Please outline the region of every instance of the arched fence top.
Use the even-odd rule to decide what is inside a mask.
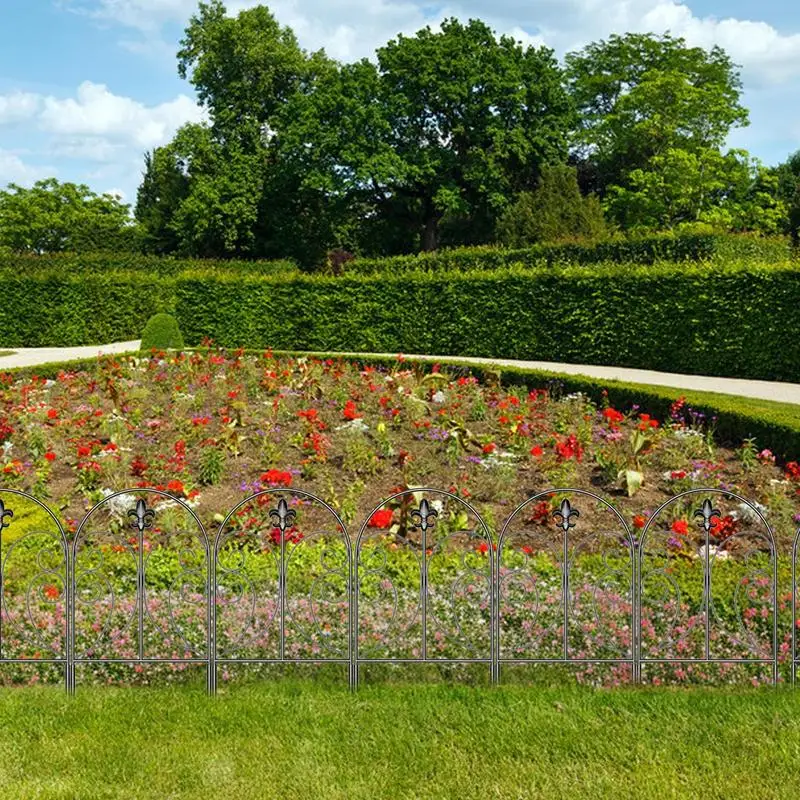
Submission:
[[[115,498],[140,494],[153,494],[175,503],[183,510],[190,514],[201,536],[202,542],[208,554],[209,550],[209,539],[205,527],[193,509],[181,499],[164,491],[148,487],[123,490],[110,494],[94,505],[85,515],[77,527],[72,545],[73,558],[77,558],[77,549],[85,528],[90,519],[95,512],[111,503]],[[140,508],[138,502],[131,507],[128,515]],[[154,508],[145,506],[146,511],[156,512]],[[144,527],[151,527],[147,523]]]
[[[226,529],[234,515],[241,509],[262,497],[267,496],[281,495],[298,496],[319,504],[326,509],[335,520],[339,528],[337,532],[345,543],[348,559],[352,559],[352,551],[351,540],[345,524],[338,513],[331,505],[315,494],[303,490],[284,487],[275,487],[277,488],[262,490],[252,494],[242,500],[232,509],[228,513],[219,525],[214,541],[214,555],[217,556],[219,552],[219,547]],[[270,517],[273,511],[270,510]]]
[[[656,509],[647,521],[644,527],[638,544],[640,553],[644,554],[644,547],[653,522],[657,519],[662,511],[676,501],[692,495],[704,495],[715,494],[733,498],[748,506],[755,513],[762,524],[767,534],[772,552],[777,553],[777,544],[771,527],[764,516],[755,505],[745,498],[732,491],[715,488],[698,488],[685,491],[668,499]],[[707,521],[708,521],[718,514],[712,514]],[[698,509],[695,514],[700,513],[702,509]],[[717,511],[713,507],[710,511]]]
[[[47,514],[53,522],[62,542],[64,549],[66,555],[69,546],[67,536],[59,520],[48,506],[36,498],[32,495],[22,491],[8,488],[0,488],[0,537],[1,539],[2,530],[10,526],[10,521],[6,521],[6,517],[13,518],[13,507],[7,507],[2,499],[2,495],[9,494],[17,496],[33,502]],[[40,534],[48,531],[39,531]]]
[[[494,545],[491,533],[483,518],[471,504],[464,499],[449,491],[430,487],[406,488],[386,498],[372,508],[361,525],[356,540],[356,552],[360,552],[362,540],[374,515],[388,504],[400,497],[421,494],[434,494],[448,497],[456,501],[466,508],[478,521],[483,531],[488,545]]]
[[[498,543],[498,552],[500,552],[507,537],[508,530],[513,521],[526,506],[547,497],[564,494],[576,494],[590,498],[602,504],[615,515],[624,533],[632,556],[636,543],[633,534],[619,511],[607,500],[601,496],[587,490],[573,488],[561,489],[554,488],[536,493],[518,505],[506,519],[500,533]],[[564,511],[569,518],[570,510],[574,513],[577,509],[568,509],[564,508],[552,513],[562,515],[562,529],[564,524],[568,523],[569,519],[564,519]]]
[[[759,561],[755,565],[764,577],[750,601],[737,582],[734,603],[749,603],[748,612],[758,610],[758,627],[744,632],[753,636],[769,627],[772,631],[772,644],[757,658],[735,655],[738,662],[760,670],[763,664],[772,664],[774,681],[778,682],[778,662],[777,630],[778,620],[777,585],[778,544],[775,534],[760,506],[735,492],[717,488],[694,488],[673,496],[658,506],[637,536],[625,519],[618,503],[586,489],[552,487],[532,495],[516,506],[504,520],[498,532],[492,530],[472,502],[451,491],[428,486],[409,487],[393,493],[374,506],[360,523],[357,534],[353,539],[337,509],[313,492],[283,486],[266,488],[244,498],[228,511],[212,538],[195,509],[182,499],[160,489],[145,487],[131,488],[109,494],[84,513],[72,540],[49,505],[30,494],[16,489],[0,489],[0,531],[13,523],[13,507],[22,500],[43,511],[52,524],[39,533],[58,532],[49,545],[56,559],[60,558],[55,539],[59,540],[64,552],[66,636],[63,656],[58,663],[64,665],[68,690],[74,690],[76,664],[103,663],[106,656],[76,650],[76,618],[85,624],[92,614],[102,612],[105,600],[103,583],[85,585],[79,594],[80,574],[76,575],[79,544],[85,544],[97,527],[101,537],[107,530],[91,524],[105,507],[114,512],[112,533],[118,533],[118,526],[138,528],[140,549],[134,562],[125,557],[122,572],[113,575],[115,589],[125,594],[125,614],[138,618],[140,640],[145,621],[151,638],[160,635],[164,614],[176,612],[174,629],[167,627],[167,633],[192,629],[198,642],[207,634],[206,643],[182,658],[148,656],[140,647],[138,656],[119,658],[119,662],[140,664],[156,660],[161,664],[188,662],[206,664],[209,691],[215,691],[217,670],[225,664],[250,661],[276,663],[336,662],[349,665],[351,687],[357,685],[359,668],[380,661],[395,664],[414,662],[481,663],[490,666],[492,683],[499,681],[501,664],[523,662],[577,664],[581,658],[591,664],[613,664],[630,671],[633,682],[640,682],[642,667],[657,669],[659,664],[687,662],[709,664],[726,660],[709,653],[707,630],[705,655],[680,657],[683,651],[674,651],[670,631],[654,639],[653,619],[649,616],[653,598],[668,587],[656,574],[650,585],[650,596],[646,603],[643,585],[645,546],[668,506],[689,498],[705,496],[705,502],[697,510],[707,537],[712,529],[711,520],[716,516],[713,498],[722,495],[745,509],[748,536],[758,537],[769,544],[771,566],[768,574]],[[586,569],[589,562],[572,563],[572,558],[555,559],[562,571],[560,585],[550,566],[545,570],[547,581],[513,586],[506,597],[501,593],[509,587],[498,567],[502,548],[512,536],[512,526],[521,519],[525,509],[547,498],[556,498],[575,498],[575,507],[566,500],[556,509],[549,503],[548,516],[561,531],[560,537],[547,544],[550,548],[556,540],[563,543],[565,551],[578,518],[576,514],[585,508],[592,512],[584,517],[576,541],[585,533],[614,536],[619,559],[625,558],[625,573],[628,569],[624,550],[631,552],[630,602],[614,583]],[[413,626],[418,624],[412,613],[417,605],[422,609],[419,624],[423,629],[421,657],[416,656],[415,628],[409,628],[407,639],[398,639],[400,650],[412,648],[410,657],[400,657],[393,651],[385,658],[371,658],[359,651],[360,622],[364,621],[366,634],[372,635],[383,630],[387,617],[377,614],[369,618],[370,609],[386,600],[396,602],[397,598],[392,586],[385,584],[378,574],[368,575],[362,586],[366,568],[359,573],[359,564],[368,530],[381,534],[388,533],[382,525],[369,524],[377,512],[389,506],[395,511],[400,504],[407,529],[421,530],[423,544],[428,530],[435,531],[438,509],[446,509],[441,537],[429,539],[436,561],[426,557],[423,546],[419,576],[412,570],[402,586],[401,601],[411,614]],[[297,505],[309,510],[314,523],[323,520],[325,528],[309,532],[315,536],[329,537],[326,518],[335,524],[329,535],[336,537],[336,571],[322,556],[314,574],[301,558],[296,562],[304,573],[288,574],[283,545],[276,573],[271,560],[254,555],[252,575],[228,573],[225,582],[220,582],[219,567],[223,567],[222,544],[236,522],[238,512],[257,502],[260,512],[242,528],[251,533],[260,533],[271,524],[285,532],[298,511]],[[203,564],[177,562],[181,568],[177,575],[160,571],[165,563],[161,558],[150,561],[154,568],[150,572],[141,545],[143,532],[158,520],[158,510],[164,507],[160,501],[168,503],[171,511],[186,514],[187,528],[175,532],[196,538],[192,558]],[[13,575],[4,575],[8,555],[14,546],[3,547],[0,581],[5,616],[0,617],[0,666],[30,658],[27,654],[15,658],[2,648],[15,646],[11,614],[19,618],[19,610],[25,603],[34,604],[34,612],[41,610],[19,577],[29,573],[29,565],[36,557],[35,549],[20,548],[22,569],[14,562]],[[572,612],[576,614],[575,621],[584,622],[601,637],[607,635],[594,612],[604,609],[618,617],[609,617],[612,627],[626,639],[618,657],[611,647],[581,655],[585,633],[573,625]],[[800,531],[798,527],[791,542],[792,600],[792,652],[787,660],[794,680],[798,663],[797,640],[798,607],[797,560],[800,553]],[[698,603],[703,606],[706,630],[712,624],[711,619],[717,611],[725,614],[724,603],[714,603],[712,569],[704,558],[704,585],[697,584],[699,601],[692,599],[694,617]],[[451,631],[462,630],[462,623],[478,626],[475,643],[478,655],[452,655],[460,641]],[[260,647],[267,648],[267,627],[259,621],[278,618],[280,634],[278,655],[262,657],[250,651]],[[544,643],[536,644],[538,632],[567,641],[567,627],[576,632],[562,656],[548,656]],[[244,655],[229,658],[224,655],[223,639],[239,632],[237,625],[244,626]],[[325,656],[326,650],[312,637],[333,635],[342,654],[336,658]],[[517,631],[529,631],[534,643],[531,652],[521,646],[522,639],[503,639],[502,643],[509,646],[501,652],[501,636],[522,636]],[[250,593],[258,600],[257,622],[251,639],[249,603]],[[298,639],[298,631],[312,632],[308,650],[292,650]],[[450,555],[459,556],[462,547],[470,560],[461,560],[455,574],[453,565],[443,557]],[[46,590],[48,600],[54,603],[59,585],[39,585],[35,587]],[[295,593],[307,578],[311,583],[307,598]],[[155,546],[180,550],[171,537]],[[419,544],[416,531],[408,543],[415,554]],[[439,645],[442,641],[447,644],[449,655],[439,657]],[[480,539],[478,554],[474,553],[468,539]],[[385,550],[389,559],[397,548],[389,542]],[[326,616],[316,628],[310,625],[320,613]],[[130,596],[135,596],[135,612],[127,610]],[[730,550],[732,560],[741,555],[738,545]],[[667,624],[669,620],[663,613],[656,621],[657,625]],[[760,558],[768,548],[760,543],[757,548]],[[130,498],[130,508],[118,502],[120,498]],[[655,652],[655,646],[662,647],[662,638],[666,644],[664,653]],[[258,590],[251,593],[248,582],[251,578]],[[173,553],[163,552],[165,559],[175,561]],[[746,646],[744,641],[736,643],[737,653]],[[682,510],[694,509],[691,503],[683,503]],[[629,586],[627,577],[618,584],[623,588]],[[724,650],[721,655],[729,658],[734,650]],[[722,580],[720,592],[726,592],[728,584]],[[501,607],[500,597],[513,605]],[[765,614],[772,614],[772,623],[761,622],[768,618]],[[359,616],[359,604],[368,611]],[[500,618],[511,608],[504,624]],[[509,555],[509,565],[518,563]],[[790,543],[784,541],[784,555]],[[677,613],[673,603],[669,614]],[[576,593],[580,593],[580,602],[575,602]],[[640,558],[632,557],[638,548]],[[157,498],[150,507],[149,498]],[[404,620],[405,609],[398,618]],[[554,639],[546,645],[552,649]],[[398,559],[405,558],[401,550]],[[99,611],[93,611],[95,602]],[[305,511],[297,517],[304,518]]]

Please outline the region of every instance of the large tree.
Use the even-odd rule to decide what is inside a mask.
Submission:
[[[666,225],[699,219],[711,206],[720,178],[720,151],[732,127],[747,125],[749,115],[740,102],[741,80],[736,66],[719,46],[708,50],[688,47],[682,38],[649,34],[628,34],[592,44],[566,56],[568,87],[582,118],[573,141],[575,161],[583,162],[579,170],[589,186],[603,197],[610,195],[614,202],[608,206],[623,225],[626,197],[640,204],[634,215],[639,217],[655,193],[667,192],[668,213],[653,212]],[[681,187],[683,168],[691,174],[692,187]],[[635,197],[643,191],[648,197]]]
[[[497,38],[486,24],[472,19],[465,25],[452,18],[443,22],[439,33],[425,28],[412,37],[399,36],[377,51],[377,65],[366,60],[343,67],[323,77],[312,94],[293,97],[286,109],[284,148],[287,160],[306,163],[308,179],[336,194],[347,194],[372,203],[379,217],[390,213],[396,224],[418,233],[424,251],[437,248],[440,224],[447,214],[465,216],[488,228],[514,192],[534,186],[541,165],[565,159],[569,130],[574,121],[572,106],[563,86],[560,70],[550,50],[524,47],[508,35]]]
[[[8,189],[0,192],[0,247],[16,252],[41,254],[58,252],[127,251],[137,248],[137,230],[130,219],[129,206],[122,203],[118,197],[107,194],[97,195],[86,186],[60,182],[53,178],[36,182],[30,189],[9,183]]]

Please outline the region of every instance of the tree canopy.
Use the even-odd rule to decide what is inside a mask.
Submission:
[[[177,54],[178,74],[192,84],[209,122],[184,125],[168,144],[147,153],[135,208],[136,227],[129,225],[126,206],[65,183],[44,182],[27,191],[14,186],[0,195],[0,247],[35,250],[136,245],[149,252],[204,257],[293,258],[310,270],[327,263],[330,249],[367,255],[390,255],[453,245],[601,236],[613,229],[626,233],[702,228],[800,235],[800,151],[776,167],[767,167],[742,150],[725,149],[730,131],[748,124],[739,69],[722,49],[692,47],[670,34],[617,34],[567,54],[562,66],[549,48],[528,46],[478,20],[445,19],[437,30],[427,27],[411,35],[400,34],[376,49],[374,58],[341,64],[322,50],[308,53],[265,5],[229,15],[221,0],[207,0],[189,20]]]
[[[136,249],[138,245],[138,230],[133,226],[128,207],[118,197],[109,195],[98,196],[86,186],[60,182],[51,178],[37,182],[29,189],[11,183],[6,190],[0,191],[0,247],[14,252],[39,254],[56,252],[121,251]]]

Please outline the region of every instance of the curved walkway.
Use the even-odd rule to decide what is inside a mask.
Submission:
[[[536,361],[447,356],[435,356],[404,354],[406,358],[436,361],[469,362],[522,367],[574,375],[581,375],[602,380],[612,380],[690,390],[713,392],[788,403],[800,404],[800,384],[677,374],[619,367],[565,364]],[[26,367],[52,362],[91,358],[100,354],[120,353],[138,351],[140,340],[97,346],[55,348],[22,348],[15,350],[13,355],[0,356],[0,370],[15,367]],[[367,357],[375,355],[392,356],[397,354],[352,353],[342,351],[341,356]]]

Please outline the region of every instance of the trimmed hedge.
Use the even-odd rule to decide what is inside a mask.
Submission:
[[[359,258],[347,263],[344,268],[346,273],[356,274],[395,273],[399,271],[466,271],[480,269],[499,269],[518,263],[532,268],[537,267],[574,264],[584,265],[604,262],[650,264],[662,261],[724,261],[749,259],[763,263],[775,263],[787,260],[791,254],[789,240],[784,237],[759,237],[737,234],[702,234],[680,235],[661,234],[649,237],[614,240],[592,243],[543,244],[521,249],[506,249],[490,246],[459,248],[415,255],[371,259]]]
[[[42,255],[18,254],[0,254],[0,273],[32,275],[39,274],[73,275],[78,276],[124,272],[145,273],[157,276],[172,276],[188,270],[214,270],[263,275],[298,273],[298,266],[291,260],[258,261],[236,260],[190,259],[128,253],[104,253],[83,254],[61,253]]]
[[[579,267],[532,269],[511,268],[492,272],[410,273],[391,276],[347,276],[343,278],[305,276],[258,279],[251,276],[182,275],[175,281],[175,313],[188,344],[199,344],[206,335],[219,345],[367,352],[405,352],[610,365],[684,373],[770,380],[800,381],[800,348],[796,339],[800,306],[800,266],[789,262],[775,265],[741,264],[725,268],[718,265],[605,265],[586,270]]]
[[[479,269],[495,270],[517,264],[533,267],[576,264],[584,265],[604,262],[650,264],[662,261],[735,261],[748,259],[762,263],[774,263],[788,260],[791,250],[787,237],[762,237],[740,234],[709,235],[703,234],[679,235],[661,234],[648,237],[622,239],[593,243],[544,244],[522,249],[505,249],[494,246],[468,247],[442,250],[432,253],[382,258],[356,258],[342,266],[346,274],[393,274],[412,271],[469,271]],[[296,274],[302,270],[290,259],[269,261],[186,259],[129,253],[50,254],[46,255],[0,253],[0,273],[79,275],[119,272],[147,273],[156,276],[174,276],[186,271],[209,271],[261,275]]]
[[[121,272],[83,277],[0,273],[0,342],[5,347],[99,344],[138,337],[145,321],[158,311],[175,315],[187,345],[198,344],[207,336],[220,345],[372,352],[402,352],[584,363],[755,379],[800,381],[800,348],[796,339],[800,302],[800,265],[787,261],[781,264],[737,264],[726,267],[714,264],[598,265],[589,270],[580,267],[510,268],[486,271],[331,277],[296,274],[267,276],[225,273],[195,272],[166,277]]]
[[[175,349],[181,349],[184,345],[182,334],[174,317],[165,313],[159,313],[149,319],[143,331],[140,346],[141,351]]]
[[[173,279],[158,278],[148,274],[119,272],[82,276],[70,275],[9,273],[0,271],[0,292],[4,300],[0,306],[0,342],[9,347],[73,346],[99,344],[139,338],[144,324],[156,312],[169,311],[174,298]]]

